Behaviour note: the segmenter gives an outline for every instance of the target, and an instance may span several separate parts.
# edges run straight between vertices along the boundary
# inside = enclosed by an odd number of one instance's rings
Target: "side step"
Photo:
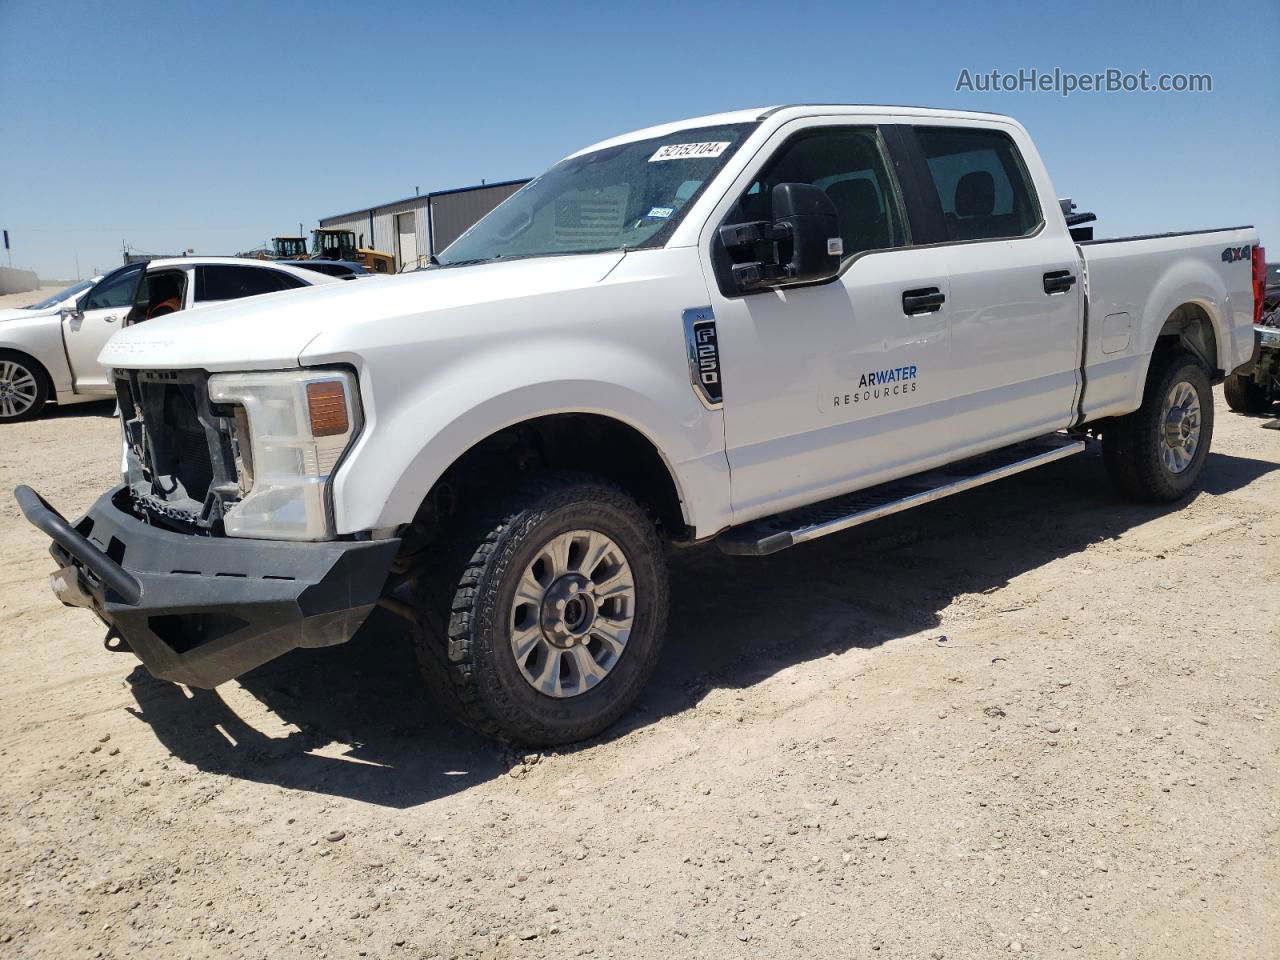
[[[722,552],[735,555],[763,556],[958,493],[1082,452],[1085,448],[1084,440],[1061,433],[1055,433],[994,451],[935,470],[915,475],[765,518],[725,531],[715,539]]]

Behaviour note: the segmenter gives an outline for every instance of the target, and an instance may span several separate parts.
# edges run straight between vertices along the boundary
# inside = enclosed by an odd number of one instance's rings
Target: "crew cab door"
[[[738,523],[911,472],[947,442],[939,411],[949,401],[949,292],[944,251],[912,246],[899,183],[877,123],[851,118],[807,118],[782,126],[718,205],[700,239],[719,343],[725,436],[731,479],[734,521]],[[837,207],[843,252],[840,275],[829,283],[737,293],[716,247],[720,225],[769,219],[770,190],[783,182],[808,182],[824,189]]]
[[[99,364],[97,359],[109,339],[122,325],[133,305],[139,282],[146,270],[145,262],[127,266],[104,278],[86,296],[76,311],[65,313],[62,320],[63,335],[76,393],[114,395],[114,390],[108,379],[107,369]]]
[[[1082,330],[1078,255],[1062,218],[1055,213],[1052,186],[1029,139],[1020,129],[1004,124],[940,119],[901,128],[903,144],[915,160],[925,231],[944,255],[949,284],[949,313],[952,360],[947,390],[956,413],[950,431],[956,446],[991,448],[1068,427],[1078,391]]]

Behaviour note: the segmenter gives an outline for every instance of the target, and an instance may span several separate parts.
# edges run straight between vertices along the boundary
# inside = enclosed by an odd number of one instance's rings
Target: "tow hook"
[[[125,653],[132,652],[129,643],[115,628],[110,628],[103,640],[104,647],[108,652],[117,653]]]

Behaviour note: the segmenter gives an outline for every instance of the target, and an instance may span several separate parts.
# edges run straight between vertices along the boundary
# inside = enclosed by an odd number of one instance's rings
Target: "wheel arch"
[[[1204,363],[1213,382],[1220,382],[1222,375],[1221,351],[1219,335],[1209,306],[1202,302],[1193,300],[1180,304],[1168,316],[1158,331],[1154,347],[1154,351],[1182,348],[1196,356]]]
[[[1149,355],[1158,350],[1180,345],[1204,362],[1214,383],[1219,380],[1219,372],[1236,351],[1229,319],[1234,315],[1230,293],[1219,276],[1194,257],[1177,257],[1163,270],[1147,295],[1142,313],[1142,350]],[[1151,367],[1149,358],[1144,377]]]
[[[649,494],[665,526],[686,528],[704,536],[723,526],[722,516],[728,505],[728,471],[718,422],[701,418],[690,424],[647,394],[613,382],[552,380],[512,388],[472,406],[466,393],[435,394],[421,402],[375,413],[376,429],[367,429],[335,478],[334,503],[339,532],[391,529],[413,521],[447,472],[499,438],[521,432],[554,440],[552,447],[563,454],[565,430],[574,426],[589,426],[578,437],[622,439],[622,448],[634,455],[636,470],[607,470],[603,475],[627,489],[640,480],[640,494]],[[573,457],[556,456],[550,466],[572,466]]]
[[[423,495],[416,520],[420,520],[424,511],[437,512],[452,501],[505,482],[510,476],[536,469],[565,469],[591,474],[614,483],[641,503],[669,535],[681,536],[692,526],[677,474],[652,437],[639,426],[611,414],[569,409],[528,417],[493,430],[451,459]]]

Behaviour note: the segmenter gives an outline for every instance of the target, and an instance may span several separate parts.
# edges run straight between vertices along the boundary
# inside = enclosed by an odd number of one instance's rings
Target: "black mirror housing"
[[[823,188],[808,183],[781,183],[774,187],[771,195],[772,213],[776,228],[785,225],[790,236],[790,258],[784,262],[787,281],[805,283],[832,279],[838,272],[843,249],[836,207]]]
[[[838,275],[843,249],[836,208],[824,190],[808,183],[782,183],[774,186],[770,196],[772,220],[725,225],[719,229],[719,238],[734,260],[731,271],[734,286],[741,292],[784,285],[826,282]]]

